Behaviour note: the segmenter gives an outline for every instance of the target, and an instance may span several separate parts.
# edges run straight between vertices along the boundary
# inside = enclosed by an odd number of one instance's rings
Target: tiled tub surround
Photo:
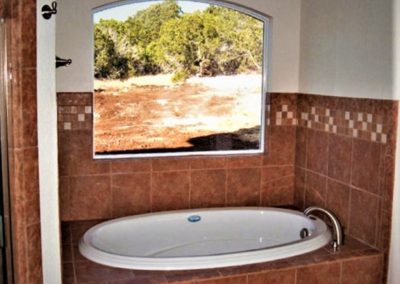
[[[381,283],[383,262],[383,253],[349,237],[346,243],[341,249],[339,253],[333,254],[329,246],[304,255],[271,262],[233,267],[215,269],[180,271],[142,271],[114,268],[101,265],[89,261],[79,254],[78,242],[83,233],[89,228],[97,223],[92,221],[77,221],[73,222],[64,222],[62,226],[63,236],[63,284],[72,284],[94,283],[101,284],[149,284],[160,283],[203,284],[316,284],[374,284]]]
[[[91,105],[91,93],[58,93],[59,121],[59,150],[61,217],[63,221],[99,219],[110,218],[155,211],[207,207],[228,206],[289,205],[293,204],[294,190],[294,170],[296,125],[279,126],[271,125],[268,129],[268,154],[259,155],[228,157],[223,156],[213,157],[138,159],[92,160],[92,116],[86,112]],[[271,100],[271,112],[278,108],[275,103],[288,105],[291,110],[296,108],[296,97],[292,95],[280,95]],[[83,116],[86,121],[78,121]],[[86,126],[89,121],[90,127]]]
[[[329,208],[337,214],[344,226],[347,235],[387,253],[389,244],[392,199],[397,101],[343,98],[298,94],[269,94],[267,101],[266,153],[262,155],[243,156],[109,160],[92,160],[92,127],[79,120],[79,114],[90,107],[91,93],[59,93],[58,97],[59,107],[59,143],[61,218],[65,221],[108,219],[126,215],[165,210],[205,207],[228,206],[255,206],[295,205],[300,208],[313,204]],[[77,112],[68,117],[64,111],[72,111],[75,105]],[[85,112],[85,121],[92,117]],[[71,122],[70,126],[65,127],[65,122]]]
[[[328,208],[337,214],[345,229],[345,233],[355,238],[387,253],[389,248],[394,172],[396,127],[398,102],[392,101],[340,98],[305,95],[298,95],[298,112],[301,116],[297,130],[296,141],[296,169],[295,204],[300,208],[316,205]]]

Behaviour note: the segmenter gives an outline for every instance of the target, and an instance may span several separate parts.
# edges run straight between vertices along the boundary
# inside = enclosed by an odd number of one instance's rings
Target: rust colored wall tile
[[[163,159],[158,159],[152,160],[152,165],[153,171],[169,171],[184,170],[188,170],[190,167],[190,159],[188,158],[176,158],[178,159],[170,158],[167,158]]]
[[[247,169],[236,169],[228,170],[227,185],[227,204],[230,206],[252,206],[259,205],[260,201],[260,192],[261,172],[260,168],[251,168]]]
[[[305,203],[306,207],[311,206],[320,206],[324,207],[326,202],[326,192],[327,178],[323,176],[307,171],[306,174],[306,188]]]
[[[172,210],[189,208],[189,181],[190,177],[188,171],[183,171],[179,172],[161,172],[152,174],[152,211],[157,211]]]
[[[270,131],[269,141],[269,146],[266,150],[266,155],[265,153],[263,165],[293,165],[295,157],[295,146],[296,132],[296,128],[292,126],[271,126]]]
[[[342,273],[342,284],[374,284],[381,283],[382,276],[382,272],[383,260],[382,256],[376,256],[372,257],[365,257],[343,262]]]
[[[21,50],[20,57],[21,55],[20,68],[36,68],[36,3],[32,1],[20,0],[22,18],[21,19],[21,30],[23,31],[21,34]]]
[[[21,86],[22,70],[20,69],[12,69],[11,72],[13,79],[11,82],[11,86],[12,94],[9,101],[9,108],[12,114],[10,118],[9,125],[8,129],[10,134],[9,144],[9,148],[21,148],[23,145],[23,122],[22,99],[22,90]]]
[[[269,166],[263,167],[262,172],[262,183],[266,183],[281,179],[281,178],[294,175],[294,166],[292,165],[288,165],[286,166]]]
[[[248,283],[251,284],[267,284],[265,283],[272,284],[295,284],[295,273],[296,273],[295,269],[289,269],[287,270],[281,270],[269,271],[264,273],[250,274],[248,277]]]
[[[329,147],[328,170],[328,176],[346,183],[350,183],[351,167],[352,139],[348,137],[331,134],[329,136]]]
[[[295,170],[295,179],[294,200],[294,205],[300,209],[304,209],[305,205],[305,201],[306,183],[306,170],[302,168],[296,167]]]
[[[329,135],[324,132],[312,130],[308,130],[307,143],[307,168],[316,172],[326,175],[328,168],[328,155]]]
[[[225,168],[226,164],[226,158],[224,157],[197,157],[192,159],[191,160],[191,169],[210,169],[221,168]]]
[[[340,263],[330,263],[328,264],[321,264],[299,268],[298,267],[297,274],[297,284],[340,284]]]
[[[61,177],[69,175],[74,176],[79,176],[97,174],[106,174],[110,173],[110,161],[106,160],[94,160],[92,150],[92,139],[90,131],[74,131],[73,134],[69,133],[59,133],[59,168]]]
[[[380,144],[356,139],[354,139],[352,159],[352,179],[351,183],[355,186],[366,190],[373,193],[379,194],[379,181],[380,171],[379,173],[380,165]]]
[[[38,223],[40,219],[39,194],[39,188],[38,165],[38,150],[35,146],[35,148],[30,148],[23,151],[24,159],[26,161],[31,161],[29,162],[23,162],[23,173],[24,177],[23,182],[23,187],[25,198],[25,211],[30,213],[26,215],[26,225],[34,224]]]
[[[42,283],[42,276],[41,253],[41,240],[40,227],[40,223],[36,223],[27,227],[27,241],[28,245],[27,249],[28,251],[27,255],[28,267],[28,283]]]
[[[197,170],[191,172],[191,182],[190,207],[193,208],[218,207],[225,205],[226,181],[226,170]]]
[[[23,118],[22,122],[23,134],[23,147],[33,147],[37,146],[37,114],[36,91],[36,70],[22,70],[21,84],[22,92],[22,100]],[[29,57],[34,57],[33,55]]]
[[[247,283],[247,276],[237,276],[235,277],[228,277],[216,279],[200,281],[194,281],[194,284],[243,284]]]
[[[244,168],[257,167],[262,166],[262,156],[260,155],[258,156],[248,156],[234,157],[230,157],[226,158],[228,168]]]
[[[65,284],[75,284],[75,277],[74,268],[72,263],[63,263],[62,268],[63,273],[62,278],[62,283]]]
[[[326,205],[327,209],[331,210],[339,219],[346,232],[348,232],[349,218],[350,194],[350,188],[345,185],[332,180],[328,180],[327,189],[327,198]]]
[[[112,218],[111,209],[111,197],[110,176],[99,175],[97,176],[93,176],[71,177],[70,182],[70,198],[71,217],[75,220],[83,220]]]
[[[306,166],[307,145],[307,132],[306,128],[298,127],[296,133],[296,146],[295,155],[296,153],[295,162],[296,166],[299,166],[305,168]]]
[[[59,180],[59,197],[60,215],[60,219],[63,220],[71,220],[70,213],[70,196],[69,181],[69,177],[60,177]]]
[[[135,174],[113,174],[111,177],[112,203],[112,207],[113,217],[120,217],[149,212],[151,207],[150,204],[151,173],[137,173]]]
[[[134,277],[133,272],[129,270],[125,269],[112,268],[112,267],[100,265],[93,262],[78,262],[75,267],[77,282],[80,283],[93,283],[104,284],[108,281],[118,280],[133,279]]]
[[[152,160],[138,159],[131,159],[127,160],[112,160],[111,163],[111,172],[114,173],[129,173],[142,172],[146,172],[151,171],[152,164]]]
[[[295,179],[294,174],[290,176],[284,176],[281,178],[273,180],[274,181],[263,182],[261,190],[261,206],[275,206],[292,205],[294,201],[293,202],[294,194],[294,185]]]
[[[375,196],[366,192],[360,191],[352,188],[351,193],[350,216],[349,232],[351,235],[368,243],[368,244],[375,245],[376,243],[376,233],[378,221],[379,211],[379,199]]]

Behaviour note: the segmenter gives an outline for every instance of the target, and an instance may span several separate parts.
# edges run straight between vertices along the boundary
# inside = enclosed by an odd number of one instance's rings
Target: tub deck
[[[157,283],[212,284],[245,284],[278,283],[282,284],[321,283],[377,284],[382,283],[383,273],[383,253],[354,239],[347,237],[344,245],[338,253],[334,254],[329,246],[310,253],[281,260],[257,264],[223,268],[198,270],[174,271],[142,271],[114,268],[97,264],[88,260],[80,255],[78,247],[79,239],[87,229],[101,221],[83,221],[79,222],[62,222],[63,284],[70,284],[96,283],[103,284],[153,284]]]

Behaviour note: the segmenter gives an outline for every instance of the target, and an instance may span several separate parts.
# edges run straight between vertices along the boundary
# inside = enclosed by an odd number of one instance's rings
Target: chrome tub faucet
[[[308,216],[313,212],[321,212],[325,214],[330,220],[332,224],[333,230],[333,236],[332,247],[335,253],[339,246],[343,245],[343,233],[342,228],[340,222],[336,216],[333,213],[326,209],[320,207],[314,206],[312,206],[305,209],[304,212],[305,215]]]

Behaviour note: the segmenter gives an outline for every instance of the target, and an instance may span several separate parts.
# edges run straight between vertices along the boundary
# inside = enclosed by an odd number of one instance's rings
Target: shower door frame
[[[12,240],[12,235],[10,201],[9,178],[8,139],[8,121],[9,114],[8,103],[10,91],[9,82],[11,78],[8,66],[8,45],[9,33],[7,21],[5,18],[0,18],[0,124],[1,168],[2,190],[1,190],[3,206],[2,227],[3,248],[2,249],[4,253],[5,259],[3,259],[3,265],[5,265],[5,269],[3,269],[4,277],[7,281],[4,283],[11,284],[13,283],[13,275]]]

